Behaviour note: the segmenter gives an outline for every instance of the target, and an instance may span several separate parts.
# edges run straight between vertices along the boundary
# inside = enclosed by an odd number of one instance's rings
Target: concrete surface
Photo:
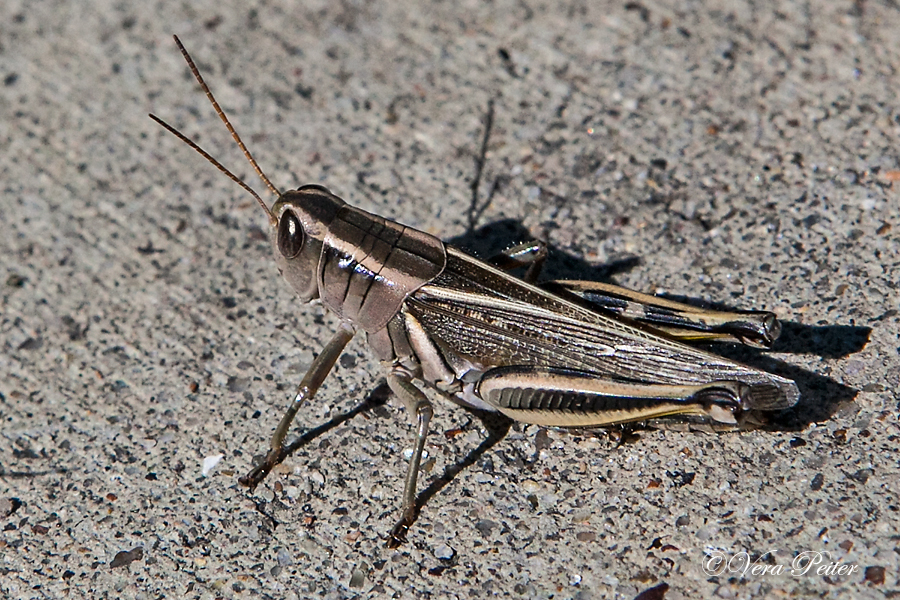
[[[398,597],[648,598],[894,597],[898,588],[898,236],[900,12],[892,2],[775,3],[711,2],[263,2],[29,2],[10,0],[0,5],[0,260],[1,272],[0,430],[0,593],[9,598],[304,598]],[[190,76],[169,35],[180,35],[268,174],[283,190],[306,182],[323,183],[352,203],[471,247],[501,246],[534,236],[554,247],[549,275],[604,279],[650,292],[777,312],[787,325],[774,353],[728,352],[797,379],[805,399],[767,431],[722,435],[647,430],[621,448],[601,437],[514,425],[501,441],[488,443],[482,423],[457,407],[440,404],[430,440],[424,509],[401,550],[388,550],[382,541],[393,521],[412,430],[397,402],[378,403],[382,373],[361,339],[354,341],[315,402],[298,418],[298,432],[326,423],[253,495],[236,482],[262,450],[303,371],[337,326],[321,306],[301,306],[275,271],[263,232],[266,222],[251,198],[145,116],[151,111],[174,123],[262,190]],[[807,553],[829,552],[821,566],[792,575],[791,562]],[[492,123],[477,193],[470,191],[487,120]],[[705,574],[706,555],[731,559],[732,572]],[[815,574],[830,559],[846,567],[845,573]],[[758,570],[738,569],[748,556]]]

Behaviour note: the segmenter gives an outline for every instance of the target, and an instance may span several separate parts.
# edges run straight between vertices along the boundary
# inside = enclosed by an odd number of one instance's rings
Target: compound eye
[[[283,213],[278,226],[277,241],[278,249],[286,259],[293,259],[299,254],[303,247],[305,235],[301,224],[294,214],[288,210]]]

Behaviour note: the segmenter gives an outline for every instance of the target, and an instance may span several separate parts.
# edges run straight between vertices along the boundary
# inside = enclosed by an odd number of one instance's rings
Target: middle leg
[[[387,545],[392,548],[396,548],[405,541],[406,533],[416,517],[416,502],[417,480],[425,442],[433,412],[432,404],[421,390],[412,383],[411,378],[406,372],[396,369],[388,375],[387,380],[391,389],[403,403],[416,422],[416,435],[412,454],[409,463],[404,486],[400,518],[390,532]]]

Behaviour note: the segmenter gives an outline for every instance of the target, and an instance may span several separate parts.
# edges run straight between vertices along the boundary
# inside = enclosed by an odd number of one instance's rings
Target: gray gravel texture
[[[414,597],[635,598],[892,597],[898,593],[898,310],[900,11],[890,2],[777,3],[713,2],[264,2],[10,2],[0,4],[0,162],[3,190],[0,202],[0,415],[0,593],[9,598],[297,598]],[[316,400],[301,412],[296,432],[308,431],[306,442],[253,494],[236,481],[262,451],[304,370],[338,325],[321,305],[300,305],[273,266],[262,214],[251,198],[145,116],[151,111],[169,120],[262,190],[188,72],[169,35],[180,35],[268,174],[283,190],[311,182],[326,185],[351,203],[485,253],[535,236],[552,244],[549,277],[603,279],[652,293],[774,311],[786,322],[773,353],[728,352],[796,379],[805,397],[796,409],[778,418],[772,430],[720,435],[649,429],[621,447],[603,437],[514,425],[500,441],[489,439],[481,421],[454,405],[438,404],[421,485],[426,503],[403,548],[389,551],[383,541],[395,518],[412,426],[396,399],[383,400],[383,374],[361,338],[353,341]],[[792,560],[811,551],[825,560],[804,573],[790,573]],[[706,556],[720,552],[733,571],[705,573]],[[480,179],[477,166],[487,124],[491,124]],[[831,560],[853,572],[817,574]],[[748,556],[758,570],[739,568]]]

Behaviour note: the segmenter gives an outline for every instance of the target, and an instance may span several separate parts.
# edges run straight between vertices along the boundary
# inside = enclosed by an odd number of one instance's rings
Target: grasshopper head
[[[319,296],[317,273],[324,240],[330,224],[345,202],[323,187],[316,185],[308,185],[282,194],[270,211],[275,219],[271,221],[270,238],[279,270],[301,299],[305,301],[313,300]]]

